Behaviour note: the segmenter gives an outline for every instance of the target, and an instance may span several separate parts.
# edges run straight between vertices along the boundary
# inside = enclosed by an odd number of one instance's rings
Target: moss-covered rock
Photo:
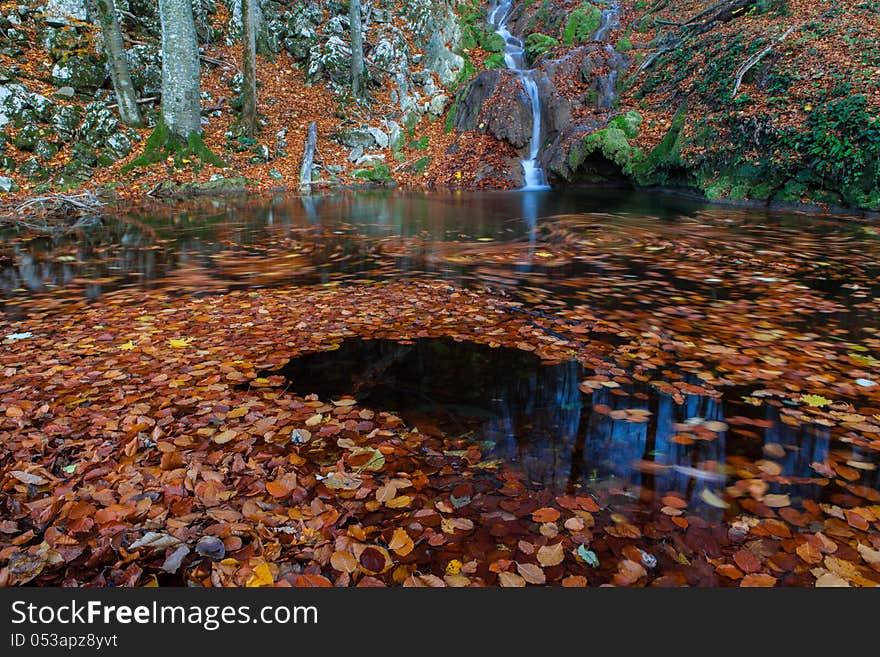
[[[598,30],[601,23],[601,10],[589,3],[584,3],[569,14],[564,26],[562,35],[563,41],[566,45],[574,45],[591,40]]]

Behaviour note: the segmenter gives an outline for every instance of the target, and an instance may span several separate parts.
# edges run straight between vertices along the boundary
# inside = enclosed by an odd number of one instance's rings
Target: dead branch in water
[[[42,233],[57,234],[75,230],[99,223],[101,216],[101,211],[105,204],[95,193],[88,191],[74,194],[51,194],[32,197],[14,206],[1,209],[0,222]]]

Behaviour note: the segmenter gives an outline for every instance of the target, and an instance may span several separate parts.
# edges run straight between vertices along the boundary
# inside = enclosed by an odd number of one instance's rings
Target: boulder
[[[89,21],[88,5],[86,0],[47,0],[45,10],[47,17],[55,19],[66,19],[71,18],[80,21]]]
[[[77,133],[80,124],[82,120],[82,112],[78,106],[58,106],[50,120],[49,123],[58,138],[66,142],[72,141]]]
[[[531,103],[518,77],[512,73],[495,69],[483,72],[475,78],[458,94],[453,123],[458,130],[478,130],[492,135],[498,139],[506,142],[519,149],[525,148],[529,143],[532,131],[532,110]]]
[[[18,184],[12,179],[8,177],[4,176],[0,176],[0,192],[9,193],[14,192],[19,190]]]
[[[353,147],[360,146],[365,149],[374,147],[376,144],[376,140],[369,128],[365,129],[361,128],[351,128],[338,131],[333,139],[344,146]]]
[[[433,97],[429,103],[429,112],[435,116],[440,116],[445,110],[449,103],[449,97],[444,94],[440,94]]]
[[[367,130],[373,138],[377,146],[382,149],[388,148],[390,141],[389,135],[379,128],[373,127],[369,127]]]
[[[63,63],[59,62],[54,65],[51,72],[51,80],[57,86],[72,86],[77,92],[94,93],[98,88],[102,87],[109,77],[103,62],[95,62],[92,58],[87,56],[73,55]]]
[[[479,122],[479,116],[485,102],[496,91],[501,75],[500,70],[488,70],[481,73],[474,78],[456,94],[456,101],[454,121],[453,125],[458,131],[475,130]]]

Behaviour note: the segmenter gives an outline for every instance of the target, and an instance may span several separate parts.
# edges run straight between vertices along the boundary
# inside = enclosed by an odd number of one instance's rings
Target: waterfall
[[[514,0],[500,0],[490,13],[488,19],[489,24],[495,29],[495,33],[502,37],[505,43],[504,56],[506,66],[518,76],[528,96],[532,109],[533,119],[528,158],[521,160],[525,183],[521,190],[548,190],[543,170],[538,166],[537,160],[541,146],[541,108],[538,88],[533,76],[533,70],[525,68],[525,50],[523,41],[510,33],[507,27],[507,22]]]
[[[600,25],[594,37],[594,41],[599,41],[601,42],[606,40],[610,31],[618,27],[620,20],[620,11],[619,6],[615,5],[614,7],[602,10]]]

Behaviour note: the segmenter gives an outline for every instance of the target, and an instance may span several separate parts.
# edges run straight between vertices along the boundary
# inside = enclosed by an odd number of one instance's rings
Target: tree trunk
[[[363,38],[363,29],[361,13],[361,4],[360,0],[351,0],[349,16],[350,22],[351,46],[352,54],[351,59],[352,93],[355,98],[362,98],[365,92],[364,67]]]
[[[242,28],[243,60],[242,113],[241,117],[242,125],[247,136],[252,137],[258,132],[258,125],[256,99],[256,62],[255,58],[256,52],[257,6],[258,0],[242,0]]]
[[[312,173],[317,142],[317,124],[313,120],[309,125],[305,145],[300,174],[300,179],[299,188],[300,192],[307,194],[311,192]]]
[[[192,134],[201,134],[200,109],[200,71],[198,46],[191,0],[159,0],[162,43],[162,95],[161,108],[162,118],[172,135],[186,141]]]
[[[97,12],[104,37],[105,49],[118,106],[121,122],[131,126],[142,126],[142,118],[137,103],[137,95],[132,82],[125,57],[125,49],[115,7],[114,0],[97,0]]]

